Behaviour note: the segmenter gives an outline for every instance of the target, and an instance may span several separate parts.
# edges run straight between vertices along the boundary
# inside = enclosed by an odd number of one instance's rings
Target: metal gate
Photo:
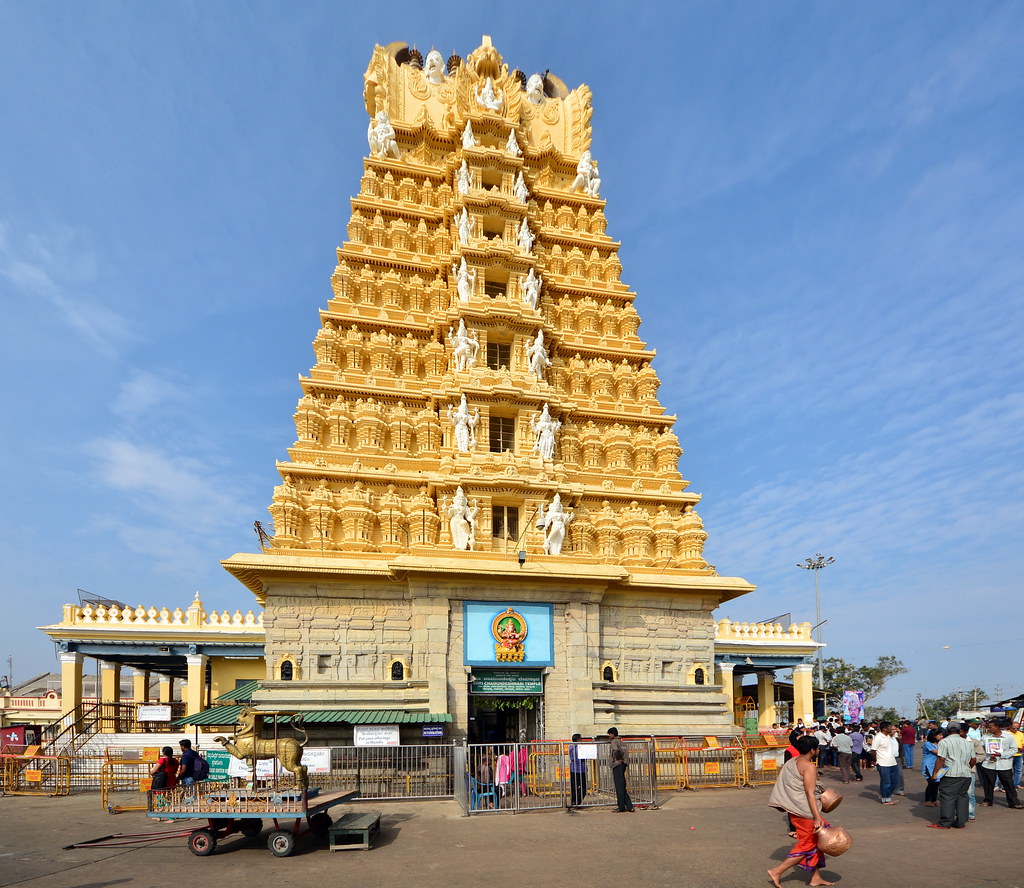
[[[463,776],[456,780],[456,796],[466,814],[513,813],[530,810],[563,809],[570,804],[572,778],[570,772],[570,743],[566,741],[542,741],[530,743],[476,744],[456,748],[455,773]],[[602,743],[580,743],[577,758],[583,770],[586,790],[577,807],[603,807],[616,804],[607,741]],[[626,740],[628,755],[627,788],[635,806],[657,806],[654,747],[653,740]]]

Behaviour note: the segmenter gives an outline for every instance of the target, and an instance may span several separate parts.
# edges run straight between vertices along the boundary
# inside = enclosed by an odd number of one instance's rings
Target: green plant
[[[535,703],[535,698],[527,696],[519,697],[486,697],[478,696],[475,701],[475,704],[478,709],[482,709],[498,711],[509,711],[519,709],[533,710]]]

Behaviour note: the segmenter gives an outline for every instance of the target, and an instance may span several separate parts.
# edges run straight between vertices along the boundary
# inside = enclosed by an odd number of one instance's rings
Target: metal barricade
[[[685,774],[685,787],[694,790],[719,787],[737,787],[746,783],[744,755],[744,749],[738,745],[697,748],[689,747],[684,750]]]
[[[749,785],[770,785],[775,783],[779,771],[784,764],[785,748],[777,746],[762,745],[764,746],[750,746],[743,750],[744,760],[745,782]]]
[[[330,747],[330,773],[309,773],[309,785],[326,789],[343,790],[359,789],[361,799],[427,799],[452,798],[455,791],[455,772],[453,762],[453,746],[437,744],[411,746],[385,747]]]
[[[136,759],[126,759],[117,758],[103,762],[100,772],[100,806],[110,814],[132,811],[147,810],[149,793],[152,783],[150,772],[153,762]]]
[[[71,761],[64,756],[38,755],[28,754],[0,756],[0,769],[3,792],[12,795],[62,796],[70,794]]]
[[[686,778],[685,755],[686,743],[684,738],[660,737],[654,740],[655,776],[655,784],[658,789],[673,790],[681,790],[686,788]]]

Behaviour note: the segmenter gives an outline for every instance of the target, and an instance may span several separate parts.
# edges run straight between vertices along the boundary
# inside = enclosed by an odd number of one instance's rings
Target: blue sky
[[[279,460],[293,441],[297,378],[313,364],[312,343],[366,151],[361,79],[374,44],[399,40],[467,55],[488,32],[510,65],[589,84],[595,93],[594,154],[600,163],[611,236],[622,241],[623,278],[638,294],[642,337],[657,350],[662,402],[679,416],[683,474],[702,495],[709,561],[760,586],[719,612],[734,619],[814,618],[813,580],[794,564],[819,550],[838,558],[821,576],[828,652],[862,664],[892,652],[911,668],[878,701],[910,710],[914,698],[974,685],[1016,693],[1010,654],[1021,641],[1024,343],[1024,4],[736,3],[516,5],[393,3],[352,10],[339,3],[0,3],[0,450],[6,469],[0,536],[5,610],[0,657],[14,656],[17,680],[54,666],[51,645],[31,627],[54,621],[78,588],[131,602],[183,607],[197,589],[209,607],[248,609],[252,596],[220,568],[219,559],[257,547],[251,523],[264,520]]]

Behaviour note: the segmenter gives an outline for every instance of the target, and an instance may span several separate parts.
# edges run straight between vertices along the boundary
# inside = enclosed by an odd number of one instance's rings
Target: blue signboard
[[[464,663],[470,666],[508,668],[534,668],[554,665],[553,606],[548,604],[500,601],[494,602],[464,601],[463,608]]]
[[[443,738],[444,734],[444,726],[439,724],[437,725],[423,725],[422,730],[422,737],[427,738]]]

